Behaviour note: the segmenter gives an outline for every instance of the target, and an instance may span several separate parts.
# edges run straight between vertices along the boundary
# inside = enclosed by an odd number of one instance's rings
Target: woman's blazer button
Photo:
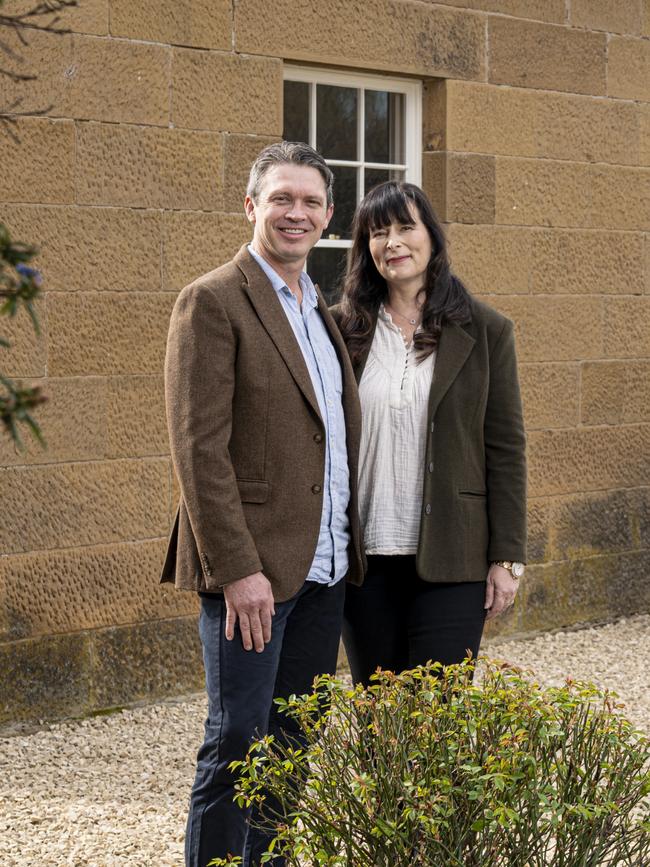
[[[431,513],[431,505],[427,503],[424,510],[426,515],[430,515]]]

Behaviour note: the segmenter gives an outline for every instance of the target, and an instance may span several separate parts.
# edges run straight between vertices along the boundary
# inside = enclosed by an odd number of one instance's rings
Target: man
[[[332,173],[322,158],[306,144],[282,142],[263,149],[252,166],[244,207],[253,228],[253,240],[232,261],[193,282],[180,293],[171,318],[166,361],[166,398],[172,455],[182,494],[162,579],[201,594],[200,624],[209,707],[191,800],[186,839],[187,867],[203,867],[211,858],[241,855],[245,865],[256,865],[269,840],[233,802],[234,780],[228,764],[244,756],[252,739],[268,731],[281,737],[289,722],[276,714],[273,699],[310,691],[314,676],[335,670],[346,578],[360,584],[362,573],[356,501],[357,457],[361,421],[354,377],[343,343],[323,300],[304,271],[307,256],[332,217]]]

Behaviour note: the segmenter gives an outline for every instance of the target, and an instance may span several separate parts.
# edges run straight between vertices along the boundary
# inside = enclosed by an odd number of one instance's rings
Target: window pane
[[[347,248],[337,248],[315,247],[307,259],[307,271],[314,283],[317,283],[328,304],[336,303],[340,296],[340,287],[345,271],[347,260]]]
[[[296,141],[309,142],[309,84],[305,82],[284,81],[284,123],[283,138],[288,141]]]
[[[403,163],[404,157],[404,95],[382,91],[366,90],[365,95],[365,161],[370,162],[395,163]]]
[[[335,177],[334,186],[334,211],[332,219],[323,237],[334,240],[351,238],[351,224],[357,201],[357,179],[358,169],[350,167],[331,166]]]
[[[371,169],[367,168],[365,172],[365,185],[364,194],[369,192],[374,186],[389,180],[404,180],[404,172],[400,170]]]
[[[357,89],[318,84],[317,89],[317,149],[327,159],[357,160],[357,118],[358,104]]]

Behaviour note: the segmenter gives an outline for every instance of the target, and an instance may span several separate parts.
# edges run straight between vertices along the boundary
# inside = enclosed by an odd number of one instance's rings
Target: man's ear
[[[331,220],[334,210],[334,205],[332,204],[328,206],[326,213],[326,218],[324,226],[325,230],[328,226]]]
[[[245,199],[244,206],[245,212],[248,219],[251,223],[255,223],[255,204],[251,197],[247,195]]]

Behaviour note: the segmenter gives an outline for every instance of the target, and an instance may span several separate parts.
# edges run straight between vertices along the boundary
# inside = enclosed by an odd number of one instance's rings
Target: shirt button
[[[433,461],[428,464],[428,469],[429,473],[433,473],[434,467]]]
[[[425,513],[426,515],[430,515],[431,511],[431,505],[427,503],[425,507]]]
[[[321,492],[321,486],[317,484],[314,484],[311,489],[314,494],[317,494]]]
[[[317,443],[321,443],[323,441],[323,437],[321,433],[317,433],[313,436],[313,440]]]

